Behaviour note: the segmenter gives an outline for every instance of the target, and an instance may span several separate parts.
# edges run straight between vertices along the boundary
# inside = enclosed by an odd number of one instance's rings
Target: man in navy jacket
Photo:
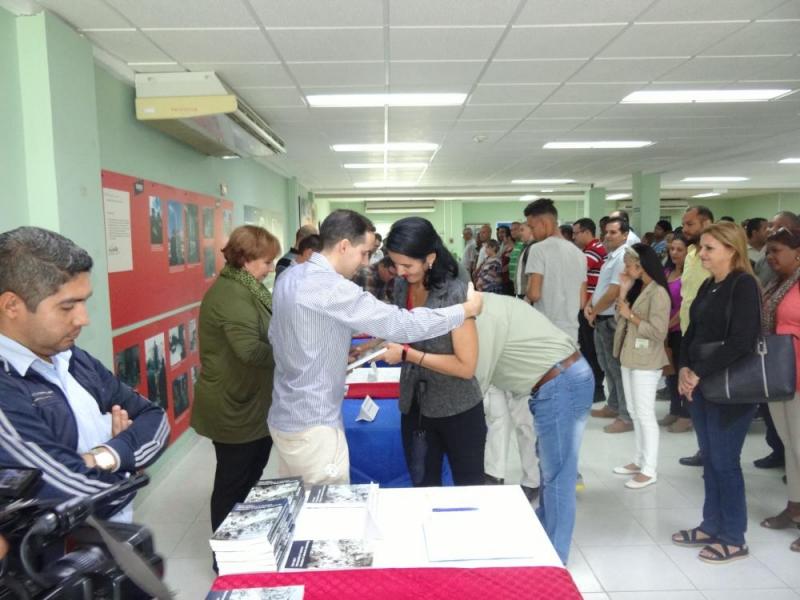
[[[59,500],[101,492],[154,462],[165,447],[170,432],[164,411],[122,383],[97,360],[75,345],[76,338],[89,321],[86,303],[91,294],[90,273],[93,261],[87,252],[59,234],[35,227],[23,227],[0,234],[0,465],[29,467],[42,470],[43,485],[37,494],[41,498]],[[120,511],[131,498],[125,498],[98,510],[100,516],[110,516]]]

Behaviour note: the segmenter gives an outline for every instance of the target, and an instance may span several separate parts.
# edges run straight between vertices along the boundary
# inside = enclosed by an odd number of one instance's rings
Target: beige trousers
[[[349,484],[349,450],[343,429],[326,426],[316,426],[300,432],[285,432],[269,427],[274,446],[278,454],[278,473],[280,477],[302,476],[306,487],[321,484]]]
[[[768,404],[776,429],[785,447],[785,467],[788,490],[788,500],[792,502],[800,502],[800,395],[796,392],[793,399],[785,402],[772,402]]]

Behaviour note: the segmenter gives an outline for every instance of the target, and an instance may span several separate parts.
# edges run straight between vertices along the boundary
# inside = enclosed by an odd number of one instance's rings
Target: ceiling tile
[[[237,91],[246,101],[255,108],[264,108],[272,106],[280,107],[293,106],[305,106],[304,100],[295,88],[245,88]]]
[[[703,53],[709,55],[748,55],[771,54],[792,54],[800,52],[800,22],[757,22],[749,25],[717,44],[707,48]]]
[[[800,0],[787,0],[777,8],[766,15],[762,18],[769,19],[800,19]]]
[[[496,56],[499,59],[588,58],[593,56],[599,51],[622,30],[623,26],[601,26],[596,27],[562,27],[540,28],[514,27],[504,41]]]
[[[670,71],[661,75],[658,79],[664,82],[729,82],[750,77],[761,78],[770,68],[786,61],[786,57],[747,57],[743,56],[731,57],[704,57],[700,56],[690,60]]]
[[[309,109],[302,107],[282,107],[280,108],[263,108],[258,110],[259,114],[271,123],[276,122],[284,122],[289,123],[297,121],[305,121],[309,119]]]
[[[601,53],[601,57],[670,57],[691,56],[699,53],[724,37],[741,28],[743,24],[735,23],[696,23],[694,24],[684,24],[634,25],[626,30]],[[728,54],[742,54],[747,52],[736,51]]]
[[[549,102],[538,106],[531,116],[535,118],[579,118],[584,119],[589,118],[601,113],[615,105],[615,103],[553,103]]]
[[[593,83],[606,82],[614,83],[623,82],[649,82],[654,80],[664,73],[683,63],[685,59],[663,58],[654,58],[650,59],[597,59],[590,62],[570,79],[570,83],[589,82]]]
[[[535,25],[550,24],[629,22],[633,20],[652,3],[652,0],[606,0],[599,2],[592,0],[559,0],[555,2],[551,0],[529,0],[518,19],[517,24]]]
[[[643,13],[637,20],[642,21],[659,21],[663,22],[680,21],[747,20],[755,19],[763,16],[784,2],[786,0],[726,0],[722,2],[706,2],[695,0],[659,0],[654,6]]]
[[[389,0],[390,13],[389,22],[392,27],[399,26],[433,26],[506,25],[510,19],[519,3],[518,0],[493,0],[489,2],[482,0],[438,0],[434,2],[427,0]]]
[[[495,132],[503,132],[508,130],[515,126],[519,121],[519,119],[508,119],[504,118],[492,119],[465,119],[461,118],[455,123],[454,130],[467,130],[477,134],[488,131]]]
[[[641,85],[631,84],[577,84],[568,83],[563,86],[554,93],[548,100],[552,102],[599,102],[608,103],[619,102],[627,95],[641,88]]]
[[[156,63],[152,64],[129,64],[130,68],[136,73],[165,73],[184,72],[188,70],[173,63],[165,63],[163,64]]]
[[[479,85],[469,99],[469,105],[494,104],[522,104],[527,103],[533,105],[544,101],[558,86],[554,84],[501,84],[499,85]]]
[[[126,62],[159,62],[169,61],[173,59],[163,52],[150,41],[146,36],[139,32],[128,32],[117,31],[113,32],[91,32],[85,34],[94,44],[116,56]]]
[[[453,28],[391,29],[390,36],[391,60],[486,60],[496,45],[504,29],[489,27],[463,29]]]
[[[100,0],[40,0],[37,4],[56,14],[77,29],[98,28],[114,28],[131,27],[131,23],[116,11]]]
[[[549,118],[541,118],[531,117],[522,122],[517,129],[524,131],[568,131],[578,126],[586,121],[586,119],[578,118],[561,118],[557,119]]]
[[[371,107],[369,108],[316,108],[310,109],[309,114],[316,120],[339,121],[377,121],[382,123],[384,119],[384,108]]]
[[[558,83],[569,79],[586,61],[573,59],[559,60],[493,60],[480,82],[485,83]]]
[[[486,61],[461,61],[457,62],[447,61],[423,62],[417,61],[409,62],[391,61],[390,66],[390,84],[392,88],[402,86],[438,85],[445,86],[462,86],[465,92],[471,88]]]
[[[500,113],[504,118],[513,118],[520,119],[526,117],[531,111],[533,107],[528,104],[507,104],[502,106],[496,105],[469,105],[464,108],[461,118],[468,119],[489,119],[497,117]]]
[[[210,31],[151,31],[146,34],[158,45],[180,62],[225,62],[276,61],[276,56],[260,31],[243,31],[214,30]]]
[[[384,86],[385,72],[384,62],[336,63],[310,63],[289,63],[289,68],[299,83],[303,86],[348,86],[352,85],[369,86]]]
[[[314,30],[278,30],[268,32],[285,61],[320,62],[363,61],[380,61],[384,60],[383,39],[383,31],[379,28],[371,29],[336,29]]]
[[[751,73],[749,76],[741,78],[748,81],[764,81],[768,82],[775,81],[795,81],[800,80],[800,56],[795,56],[790,58],[785,58],[779,63],[770,68],[765,68],[761,71],[757,73]]]
[[[284,68],[280,63],[262,64],[247,64],[241,63],[237,64],[223,63],[183,63],[190,71],[214,71],[229,85],[236,88],[243,86],[278,87],[292,86],[293,82],[287,74]]]
[[[106,1],[140,28],[159,27],[251,27],[258,25],[248,12],[241,0],[227,0],[223,3],[216,0],[192,0],[190,6],[182,2],[165,2],[161,0],[108,0]]]
[[[383,0],[327,0],[323,2],[316,0],[248,0],[266,28],[283,27],[340,27],[383,26]]]

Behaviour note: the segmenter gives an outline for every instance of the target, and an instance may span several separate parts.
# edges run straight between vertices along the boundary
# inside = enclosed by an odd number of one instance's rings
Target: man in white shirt
[[[619,291],[620,275],[624,269],[623,257],[629,233],[628,221],[621,217],[612,217],[607,222],[605,232],[605,244],[609,252],[601,269],[596,288],[590,300],[584,308],[584,315],[589,323],[595,327],[595,343],[598,360],[606,378],[608,393],[607,405],[600,409],[592,410],[591,416],[616,419],[603,429],[608,433],[622,433],[633,429],[632,420],[627,410],[622,384],[620,362],[613,355],[613,341],[617,323],[614,318],[615,304]]]
[[[473,230],[469,227],[465,227],[462,234],[465,244],[461,263],[467,273],[471,273],[472,264],[476,261],[477,255],[476,243],[473,237]]]

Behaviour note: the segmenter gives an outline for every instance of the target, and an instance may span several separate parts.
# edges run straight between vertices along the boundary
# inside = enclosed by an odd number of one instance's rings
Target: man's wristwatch
[[[94,458],[96,468],[105,471],[113,471],[117,466],[114,454],[104,447],[100,446],[91,449],[89,452]]]

